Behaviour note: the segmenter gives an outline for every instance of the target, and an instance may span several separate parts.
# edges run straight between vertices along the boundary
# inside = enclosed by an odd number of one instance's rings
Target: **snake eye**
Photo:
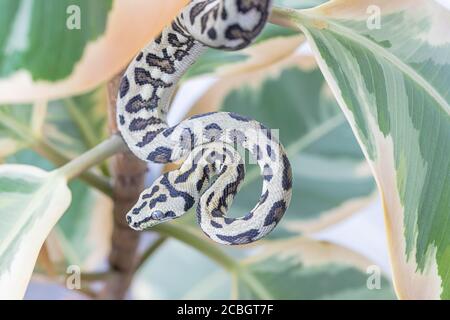
[[[155,220],[159,220],[165,217],[164,213],[162,211],[156,210],[158,211],[154,211],[151,215],[151,218]]]

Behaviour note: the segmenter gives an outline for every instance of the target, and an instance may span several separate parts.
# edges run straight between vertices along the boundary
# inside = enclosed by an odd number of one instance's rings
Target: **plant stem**
[[[71,160],[63,155],[57,150],[43,140],[39,141],[32,145],[32,149],[43,156],[57,166],[63,166],[71,161]],[[106,195],[110,197],[112,196],[112,189],[108,178],[104,176],[95,173],[91,171],[86,171],[79,175],[81,179],[91,186],[100,191]]]
[[[33,150],[41,155],[57,166],[62,166],[71,161],[69,158],[65,156],[58,150],[47,142],[42,137],[38,137],[33,134],[29,128],[17,121],[12,117],[5,114],[1,114],[0,119],[0,124],[8,129],[22,141],[29,145]],[[110,197],[112,196],[112,189],[108,179],[95,173],[90,171],[81,173],[80,178],[87,183]]]
[[[121,151],[126,150],[126,146],[122,138],[118,135],[112,135],[111,137],[85,153],[71,161],[62,167],[57,170],[62,174],[69,180],[74,178],[81,174],[88,169],[93,166],[105,160],[116,153]]]
[[[211,259],[213,260],[226,270],[244,281],[256,296],[261,299],[270,299],[271,295],[264,286],[254,275],[251,271],[246,268],[241,266],[238,261],[237,261],[219,249],[217,245],[206,239],[200,237],[193,232],[188,230],[187,227],[181,227],[174,223],[167,223],[158,225],[152,228],[151,231],[155,231],[163,235],[172,237],[194,248]]]
[[[105,280],[113,276],[114,273],[110,271],[106,271],[108,272],[101,272],[85,273],[81,273],[80,278],[83,282],[92,282]]]
[[[29,144],[33,144],[36,140],[36,139],[33,135],[33,134],[29,128],[17,121],[11,116],[3,112],[1,112],[0,117],[0,124],[4,127],[6,128],[23,141]]]
[[[299,28],[295,21],[295,17],[297,13],[297,10],[290,8],[285,8],[274,6],[271,11],[271,13],[268,20],[270,23],[298,31],[300,29]]]
[[[97,143],[97,137],[91,126],[84,120],[86,120],[83,114],[81,113],[79,108],[73,99],[73,98],[64,99],[64,103],[71,118],[76,125],[82,137],[87,148],[90,149],[94,147]]]
[[[32,107],[32,112],[31,119],[30,123],[31,131],[35,136],[40,136],[42,135],[43,127],[45,123],[45,119],[47,114],[48,109],[48,105],[47,101],[36,101]]]
[[[84,141],[85,146],[89,149],[91,149],[97,145],[99,141],[98,140],[97,135],[91,124],[87,120],[84,114],[80,110],[80,109],[72,97],[64,100],[64,103],[66,107],[70,117],[77,127]],[[106,163],[99,164],[100,169],[105,176],[109,176],[109,172],[108,167]]]

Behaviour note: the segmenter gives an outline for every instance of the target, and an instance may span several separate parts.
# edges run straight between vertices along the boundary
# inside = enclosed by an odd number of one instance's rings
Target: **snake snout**
[[[133,229],[139,231],[141,230],[140,225],[140,223],[131,215],[133,214],[128,213],[126,216],[126,220],[128,225]]]
[[[131,228],[135,230],[140,231],[150,228],[165,221],[170,220],[176,217],[175,213],[172,211],[166,211],[166,212],[159,210],[155,210],[148,213],[139,215],[135,215],[132,213],[128,213],[126,216],[126,220],[128,224]]]
[[[126,221],[130,228],[131,228],[137,231],[141,231],[145,229],[149,218],[146,218],[146,217],[139,214],[140,215],[135,214],[132,210],[131,212],[127,213],[126,217]]]

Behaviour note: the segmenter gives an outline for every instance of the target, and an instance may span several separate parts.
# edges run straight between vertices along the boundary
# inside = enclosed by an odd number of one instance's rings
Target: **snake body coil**
[[[117,103],[117,120],[119,129],[128,146],[135,155],[144,160],[164,164],[186,158],[180,169],[166,173],[156,180],[150,188],[142,192],[137,203],[127,215],[127,221],[133,229],[142,230],[162,222],[179,217],[197,204],[197,219],[203,231],[212,239],[223,244],[242,244],[254,241],[268,234],[281,219],[290,202],[292,181],[290,164],[282,146],[269,130],[260,123],[235,113],[215,112],[193,116],[172,127],[168,126],[166,119],[170,98],[179,79],[207,47],[229,50],[236,50],[248,46],[264,27],[270,11],[271,0],[193,0],[161,34],[137,55],[128,68],[121,81]],[[244,179],[245,168],[239,153],[234,149],[238,146],[247,149],[257,161],[263,176],[263,190],[258,204],[243,218],[226,218],[226,212]]]

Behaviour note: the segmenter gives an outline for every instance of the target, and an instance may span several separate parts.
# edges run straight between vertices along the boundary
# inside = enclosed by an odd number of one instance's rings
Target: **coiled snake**
[[[132,152],[141,159],[157,163],[166,163],[185,159],[180,169],[166,173],[157,179],[151,187],[142,192],[137,203],[127,215],[127,222],[133,229],[143,230],[162,222],[179,217],[197,204],[197,220],[203,231],[216,242],[232,245],[249,243],[267,235],[280,221],[290,202],[292,179],[290,163],[282,146],[269,130],[259,122],[234,113],[216,112],[196,115],[169,128],[166,120],[170,98],[179,79],[207,47],[229,50],[236,50],[246,47],[262,30],[270,13],[271,0],[192,0],[160,35],[138,54],[129,66],[121,81],[117,102],[117,121],[120,132]],[[248,214],[241,218],[226,217],[226,212],[243,181],[245,168],[240,155],[236,150],[238,146],[247,149],[259,165],[263,178],[262,194],[257,204]]]

